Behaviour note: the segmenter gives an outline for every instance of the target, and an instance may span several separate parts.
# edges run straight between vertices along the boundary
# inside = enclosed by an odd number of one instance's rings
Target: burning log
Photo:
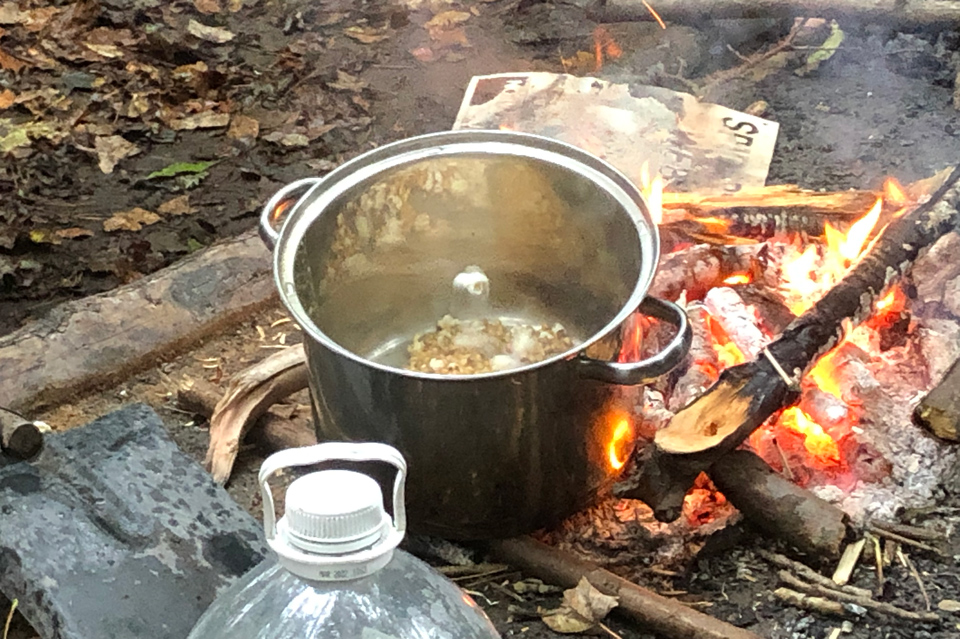
[[[29,459],[38,454],[43,445],[43,429],[38,423],[28,420],[16,413],[0,408],[0,450],[20,459]]]
[[[752,359],[758,356],[769,340],[758,327],[758,319],[754,310],[748,307],[736,291],[728,287],[717,287],[710,290],[704,298],[704,305],[712,317],[722,328],[726,335],[742,354]]]
[[[680,516],[683,496],[698,475],[735,448],[751,433],[775,413],[799,398],[799,376],[840,340],[847,319],[857,323],[870,315],[874,302],[892,282],[906,271],[921,251],[960,223],[960,212],[957,208],[960,192],[954,185],[960,177],[959,167],[929,201],[891,223],[847,275],[813,306],[794,321],[756,360],[727,369],[712,388],[677,414],[667,427],[657,432],[640,470],[637,487],[631,496],[646,501],[660,520],[673,520]]]
[[[754,633],[732,625],[688,607],[677,601],[657,594],[567,552],[547,545],[528,537],[521,537],[491,543],[491,552],[498,560],[516,567],[549,583],[567,588],[575,587],[584,576],[600,592],[618,598],[620,609],[657,635],[674,639],[761,639]]]
[[[848,18],[885,23],[894,23],[899,26],[947,23],[960,23],[960,5],[951,0],[810,0],[716,0],[706,3],[693,3],[686,0],[657,0],[652,5],[661,19],[667,22],[702,23],[710,20],[727,19],[791,18],[809,16],[828,18]],[[641,0],[598,0],[588,11],[589,17],[598,22],[646,21],[655,19],[649,8],[651,4]]]
[[[948,371],[941,382],[928,394],[921,401],[914,411],[914,422],[943,440],[955,442],[960,441],[960,360],[957,360]]]
[[[847,515],[838,508],[776,473],[758,456],[746,450],[737,450],[724,455],[709,469],[708,474],[718,489],[743,515],[753,525],[775,539],[782,539],[802,552],[820,558],[834,558],[839,556],[843,543],[849,535]]]

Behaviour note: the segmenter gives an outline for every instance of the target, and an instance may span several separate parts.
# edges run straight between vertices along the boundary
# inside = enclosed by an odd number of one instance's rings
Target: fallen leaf
[[[471,13],[465,11],[449,10],[437,14],[424,25],[427,30],[441,29],[446,29],[457,25],[467,21],[471,17]]]
[[[619,604],[617,598],[602,593],[593,586],[586,578],[582,577],[576,588],[569,589],[564,591],[563,604],[557,609],[545,612],[542,617],[545,624],[555,631],[566,634],[577,634],[585,632],[598,625],[609,612]]]
[[[16,99],[16,95],[12,90],[6,89],[0,93],[0,110],[5,109],[12,105]]]
[[[414,58],[422,62],[432,62],[435,58],[434,52],[430,48],[421,46],[409,51]]]
[[[88,42],[82,43],[85,47],[101,56],[108,58],[118,58],[123,56],[123,51],[119,46],[111,44],[96,44]]]
[[[945,599],[940,601],[937,605],[938,609],[948,612],[960,612],[960,601],[948,599]]]
[[[53,244],[57,245],[61,244],[61,238],[55,234],[55,232],[49,229],[32,229],[29,233],[29,237],[30,241],[36,244]]]
[[[139,207],[126,211],[118,212],[103,222],[103,227],[104,231],[111,232],[121,230],[134,231],[138,231],[144,226],[153,224],[161,220],[160,216],[154,213]]]
[[[195,20],[191,19],[188,24],[187,31],[192,35],[204,40],[220,44],[230,41],[235,37],[235,34],[223,28],[210,26],[205,25]]]
[[[382,41],[390,37],[385,27],[381,28],[358,26],[352,26],[344,29],[344,34],[353,39],[365,44],[370,44]]]
[[[243,4],[244,0],[227,0],[227,7],[230,12],[234,13],[238,11],[243,8]]]
[[[19,72],[26,64],[24,62],[0,49],[0,67],[15,73]]]
[[[30,15],[20,10],[16,2],[7,2],[0,5],[0,24],[5,25],[15,25],[25,23]]]
[[[222,9],[219,0],[194,0],[194,6],[200,13],[208,15],[219,13]]]
[[[314,170],[327,172],[335,169],[338,165],[337,163],[327,159],[311,159],[306,162],[307,166]]]
[[[230,114],[226,113],[217,113],[209,111],[172,120],[168,123],[171,128],[175,130],[193,130],[199,128],[214,128],[227,126],[230,121]]]
[[[293,147],[303,147],[308,145],[310,140],[305,134],[296,132],[290,133],[274,132],[265,137],[264,139],[271,142],[277,142],[284,146]]]
[[[240,140],[249,140],[256,139],[259,133],[260,126],[258,121],[254,118],[243,115],[235,115],[232,120],[229,128],[227,132],[227,137]]]
[[[467,47],[471,46],[467,38],[465,31],[459,27],[447,30],[431,31],[430,34],[431,38],[436,44],[439,49],[453,48],[454,46]]]
[[[337,70],[337,80],[332,82],[327,83],[327,86],[334,89],[353,91],[355,92],[360,91],[368,86],[368,83],[355,76],[349,74],[341,70]]]
[[[64,239],[72,239],[93,236],[94,232],[88,229],[80,227],[72,227],[70,228],[57,230],[55,234]]]
[[[11,119],[0,119],[0,153],[7,153],[17,148],[30,146],[33,139],[47,139],[53,142],[59,142],[68,132],[63,123],[39,121],[16,124]]]
[[[185,194],[174,198],[163,203],[158,207],[157,212],[164,215],[170,215],[177,216],[194,213],[196,210],[189,204],[189,195]]]
[[[106,174],[112,173],[117,163],[122,159],[139,153],[140,149],[134,144],[128,141],[120,135],[110,135],[112,136],[96,137],[94,145],[98,158],[99,169]]]
[[[216,161],[201,161],[196,163],[179,162],[171,164],[158,171],[153,172],[146,177],[147,180],[157,178],[172,177],[184,174],[200,174],[205,172],[211,167],[217,163]]]
[[[795,70],[795,74],[799,76],[804,76],[818,69],[822,63],[830,59],[840,47],[845,38],[845,34],[839,26],[838,22],[833,19],[830,23],[830,34],[820,47],[819,47],[808,56],[805,63],[802,67]]]

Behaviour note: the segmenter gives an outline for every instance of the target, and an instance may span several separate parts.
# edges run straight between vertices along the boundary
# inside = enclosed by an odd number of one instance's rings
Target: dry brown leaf
[[[466,11],[448,10],[437,14],[424,25],[427,30],[446,29],[461,24],[469,19],[472,14]]]
[[[29,16],[28,12],[22,12],[16,2],[5,2],[0,7],[0,24],[5,25],[15,25],[25,23]]]
[[[416,59],[421,62],[433,62],[436,58],[434,52],[428,47],[422,47],[422,46],[410,50],[409,53]]]
[[[97,44],[84,41],[83,46],[103,57],[110,58],[118,58],[123,56],[123,51],[119,46],[111,44]]]
[[[329,87],[335,89],[353,91],[355,92],[360,91],[368,86],[368,83],[355,76],[349,74],[341,70],[337,70],[337,80],[326,84]]]
[[[26,64],[26,63],[0,49],[0,67],[15,73],[19,72]]]
[[[308,145],[311,140],[304,133],[296,132],[285,133],[279,132],[274,132],[265,137],[264,139],[271,142],[276,142],[284,146],[293,147],[304,147]]]
[[[96,137],[94,145],[98,158],[99,169],[104,173],[108,174],[112,173],[117,163],[122,159],[139,153],[140,149],[134,144],[119,135]]]
[[[160,216],[154,213],[139,207],[127,211],[117,212],[103,223],[104,231],[111,232],[120,230],[133,231],[138,231],[144,226],[153,224],[161,220]]]
[[[436,43],[438,49],[448,49],[456,46],[467,47],[471,47],[463,28],[457,27],[456,28],[445,30],[435,30],[430,32],[431,39]]]
[[[197,210],[191,206],[189,200],[189,195],[185,194],[167,201],[163,203],[158,207],[157,212],[164,215],[170,215],[177,216],[194,213]]]
[[[0,110],[5,109],[12,105],[16,99],[16,95],[12,90],[6,89],[0,93]]]
[[[208,111],[172,120],[168,123],[171,128],[175,130],[192,130],[200,128],[214,128],[227,126],[230,121],[230,114]]]
[[[232,13],[236,13],[238,11],[243,8],[243,4],[244,0],[227,0],[227,6],[228,10]]]
[[[382,41],[390,37],[385,27],[379,28],[359,26],[352,26],[344,29],[344,34],[353,39],[365,44],[370,44]]]
[[[563,603],[558,609],[545,612],[542,618],[545,624],[555,631],[566,634],[576,634],[583,633],[598,625],[611,610],[619,604],[617,598],[604,594],[595,588],[586,578],[582,577],[576,588],[564,590]]]
[[[75,239],[77,238],[93,236],[94,232],[88,229],[79,227],[71,227],[71,228],[56,230],[56,235],[64,239]]]
[[[208,15],[219,13],[222,9],[219,0],[194,0],[194,6],[200,13]]]
[[[259,122],[254,118],[243,115],[235,115],[232,119],[230,126],[227,132],[227,137],[240,140],[249,140],[256,139],[259,133]]]
[[[220,44],[230,41],[235,37],[235,34],[224,28],[209,26],[203,24],[195,20],[191,19],[188,24],[187,31],[192,35],[204,40]]]

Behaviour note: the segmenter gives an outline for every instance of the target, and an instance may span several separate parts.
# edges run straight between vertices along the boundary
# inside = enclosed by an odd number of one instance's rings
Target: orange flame
[[[639,313],[634,313],[628,317],[621,332],[622,340],[620,351],[618,357],[618,362],[638,362],[641,358],[641,351],[644,333],[642,319]]]
[[[854,260],[856,260],[879,219],[882,208],[883,201],[880,197],[865,216],[856,221],[845,235],[837,230],[827,222],[825,226],[826,243],[831,254],[838,255],[843,259],[844,264],[842,268],[846,270]]]
[[[753,277],[748,273],[737,273],[729,276],[723,280],[723,284],[732,285],[747,284],[751,282]]]
[[[817,387],[843,401],[842,390],[839,383],[837,372],[838,365],[836,361],[837,351],[835,348],[820,358],[814,367],[808,372],[807,376]]]
[[[640,189],[646,200],[648,205],[649,211],[654,223],[658,225],[662,223],[663,217],[663,196],[664,182],[662,176],[658,173],[651,178],[650,173],[649,162],[645,160],[641,165],[640,174]]]
[[[613,470],[619,470],[625,465],[628,459],[628,452],[624,450],[632,439],[632,428],[629,418],[621,415],[616,421],[611,439],[607,447],[608,463]]]
[[[705,313],[708,328],[713,339],[711,341],[721,369],[725,369],[745,362],[746,358],[740,348],[733,342],[729,338],[726,332],[720,324],[711,314]]]
[[[646,0],[642,0],[642,3],[662,29],[666,29],[666,25],[661,17],[650,4]]]
[[[894,177],[888,177],[885,182],[883,187],[884,199],[897,207],[901,207],[909,203],[910,199],[906,194],[899,182]]]
[[[906,306],[906,296],[900,286],[894,286],[885,296],[876,302],[874,308],[876,313],[885,315],[897,313],[901,312]]]
[[[784,411],[778,423],[786,428],[804,436],[804,446],[809,453],[822,463],[830,465],[840,464],[840,452],[837,444],[830,435],[825,432],[822,427],[803,411],[796,407],[791,407]]]

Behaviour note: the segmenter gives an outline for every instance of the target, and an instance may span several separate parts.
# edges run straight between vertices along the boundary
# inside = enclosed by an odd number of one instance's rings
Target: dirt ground
[[[323,173],[360,152],[395,139],[450,128],[469,77],[477,74],[523,70],[570,71],[684,89],[781,39],[790,25],[776,21],[729,21],[661,29],[651,22],[611,27],[624,54],[598,71],[561,62],[593,51],[593,27],[575,0],[467,2],[397,2],[202,0],[161,3],[156,0],[92,0],[84,3],[0,3],[0,209],[0,334],[7,333],[62,300],[107,290],[140,277],[208,244],[253,227],[260,206],[277,187],[296,178]],[[765,100],[764,116],[780,122],[781,130],[768,182],[827,189],[876,188],[887,174],[909,183],[957,162],[960,116],[952,104],[960,38],[956,31],[912,31],[845,21],[843,45],[814,73],[801,78],[788,66],[761,78],[737,77],[710,88],[706,98],[736,109]],[[277,346],[280,334],[296,340],[276,308],[195,350],[117,386],[37,416],[60,429],[80,425],[124,403],[141,400],[157,408],[178,444],[200,461],[208,440],[204,423],[176,409],[171,394],[186,377],[224,381]],[[772,639],[824,638],[843,621],[786,607],[772,599],[777,573],[752,551],[770,543],[746,531],[675,576],[657,577],[646,584]],[[556,606],[560,595],[517,595],[511,586],[520,576],[508,573],[467,585],[506,636],[557,637],[540,622],[535,609]],[[960,636],[960,616],[944,613],[945,623],[934,626],[877,617],[851,618],[850,639],[893,637],[937,639]],[[960,599],[960,548],[945,557],[909,551],[931,600]],[[230,495],[256,515],[255,472],[266,451],[242,449]],[[917,581],[896,562],[889,570],[881,598],[915,610],[924,607]],[[915,515],[914,521],[943,525],[960,517],[960,472],[946,480],[939,509]],[[625,639],[649,637],[615,615],[609,627]],[[862,561],[853,582],[873,589],[876,579],[870,565]],[[23,639],[33,634],[18,620],[9,637]],[[427,25],[446,10],[461,12]]]

